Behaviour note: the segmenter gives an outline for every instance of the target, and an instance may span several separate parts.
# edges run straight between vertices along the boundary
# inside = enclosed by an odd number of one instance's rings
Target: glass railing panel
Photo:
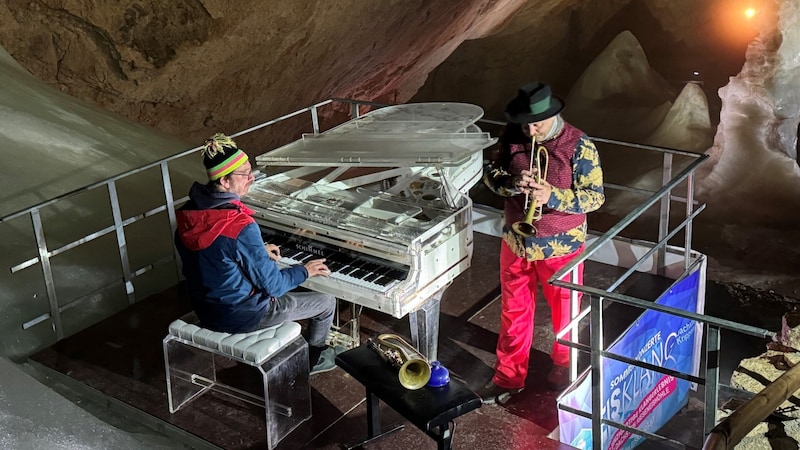
[[[109,197],[108,189],[104,187],[94,189],[82,192],[72,197],[46,206],[41,209],[42,222],[48,250],[53,251],[86,237],[113,225],[113,217]]]
[[[67,337],[87,328],[87,324],[94,324],[130,306],[124,284],[116,283],[104,286],[62,307],[61,318],[64,336]]]
[[[115,182],[121,215],[123,220],[146,213],[148,211],[164,205],[165,201],[163,192],[164,190],[160,166],[155,166],[120,179]]]
[[[167,212],[163,211],[153,215],[139,219],[125,227],[125,233],[128,255],[131,271],[135,272],[164,259],[174,258],[174,249],[171,226]],[[137,298],[141,297],[137,292]]]
[[[116,234],[109,233],[50,259],[59,307],[67,305],[84,296],[113,283],[122,283],[122,272]],[[95,304],[89,307],[99,306]]]
[[[50,307],[41,267],[38,263],[23,268],[19,268],[12,274],[12,268],[38,257],[38,251],[29,215],[24,215],[0,224],[0,354],[16,359],[55,342],[56,338],[51,322],[48,318]]]

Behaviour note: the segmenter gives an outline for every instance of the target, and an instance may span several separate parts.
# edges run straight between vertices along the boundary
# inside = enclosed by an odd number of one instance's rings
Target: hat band
[[[237,150],[236,152],[219,164],[211,168],[207,169],[208,176],[211,181],[218,179],[230,173],[248,161],[248,156],[241,150]]]
[[[542,113],[546,111],[550,108],[551,104],[551,97],[548,96],[544,99],[538,101],[529,105],[530,107],[531,114],[538,114]]]

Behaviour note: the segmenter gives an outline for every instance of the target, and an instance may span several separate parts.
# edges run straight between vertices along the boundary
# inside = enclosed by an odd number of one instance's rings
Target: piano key
[[[326,264],[331,271],[333,272],[337,272],[341,269],[345,267],[345,265],[337,261],[327,261],[326,259]]]
[[[299,253],[300,252],[296,250],[291,248],[282,248],[281,251],[281,255],[284,257],[291,258]]]
[[[315,255],[311,253],[305,253],[301,252],[301,254],[294,259],[296,259],[302,263],[305,263],[314,259],[318,259],[318,257],[315,257]]]
[[[378,285],[374,283],[366,282],[362,280],[345,275],[331,273],[330,278],[345,282],[349,284],[374,291],[381,292],[386,292],[392,286],[388,283],[383,285]]]
[[[380,277],[376,280],[374,280],[374,283],[381,286],[386,286],[393,281],[395,281],[395,279],[388,277],[384,275]]]
[[[278,265],[287,266],[302,264],[313,259],[326,258],[326,264],[331,271],[331,275],[327,279],[333,280],[337,283],[344,283],[351,286],[380,294],[384,294],[394,285],[404,280],[408,273],[408,268],[399,265],[390,261],[383,262],[368,256],[364,257],[352,250],[340,248],[329,248],[325,244],[304,238],[299,238],[293,235],[289,237],[276,231],[262,228],[262,233],[265,242],[280,246],[281,258]],[[328,282],[316,279],[315,283],[326,283]]]
[[[365,278],[372,273],[362,268],[359,268],[351,275],[362,280],[366,281]]]
[[[393,269],[384,275],[387,277],[393,279],[405,279],[405,275],[397,269]]]
[[[370,272],[374,272],[380,268],[381,267],[377,264],[369,262],[365,262],[361,267],[365,270],[366,270]]]
[[[341,270],[340,269],[340,274],[345,275],[352,275],[358,268],[357,266],[353,265],[349,265]]]
[[[371,272],[365,277],[363,279],[368,282],[373,282],[373,281],[381,276],[379,273],[375,272]]]

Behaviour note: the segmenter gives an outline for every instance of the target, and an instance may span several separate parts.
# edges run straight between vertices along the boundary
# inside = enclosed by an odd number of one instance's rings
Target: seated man
[[[309,319],[307,338],[310,349],[311,375],[335,369],[335,350],[326,347],[325,342],[334,317],[336,299],[331,295],[314,292],[289,292],[310,277],[330,274],[323,258],[280,270],[275,262],[281,258],[279,248],[271,244],[264,244],[259,227],[251,216],[254,212],[240,201],[240,197],[246,194],[254,179],[248,157],[231,138],[220,132],[205,142],[202,154],[209,181],[206,185],[195,182],[189,192],[189,201],[176,212],[177,225],[175,243],[181,258],[191,304],[203,327],[219,332],[238,333],[250,332],[288,321]]]

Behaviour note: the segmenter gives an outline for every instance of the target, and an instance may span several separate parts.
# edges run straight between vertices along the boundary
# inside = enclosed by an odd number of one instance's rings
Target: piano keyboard
[[[283,267],[304,263],[310,260],[322,258],[326,259],[325,265],[332,271],[328,278],[363,288],[374,292],[385,293],[408,276],[409,268],[393,262],[370,257],[347,249],[341,248],[332,249],[322,243],[262,227],[261,229],[265,244],[276,244],[280,249],[281,258],[278,264]]]

